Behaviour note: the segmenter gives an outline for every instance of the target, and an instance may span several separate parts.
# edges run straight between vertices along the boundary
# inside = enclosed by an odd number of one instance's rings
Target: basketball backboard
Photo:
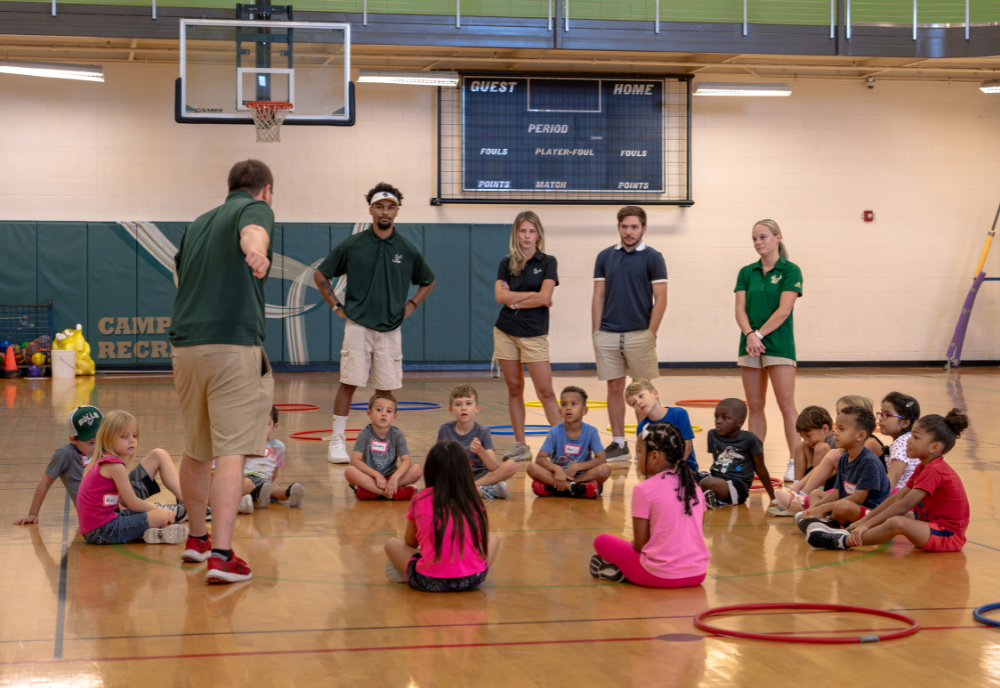
[[[290,101],[294,106],[285,120],[285,125],[305,124],[351,126],[354,122],[353,85],[350,81],[350,24],[313,22],[183,19],[180,23],[180,76],[176,87],[175,120],[182,123],[252,124],[253,116],[246,103],[252,101]]]

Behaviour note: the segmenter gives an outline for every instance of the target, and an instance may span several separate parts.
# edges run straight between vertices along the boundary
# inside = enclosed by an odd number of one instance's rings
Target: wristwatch
[[[334,307],[334,310],[341,309],[343,309],[343,304],[337,301]]]

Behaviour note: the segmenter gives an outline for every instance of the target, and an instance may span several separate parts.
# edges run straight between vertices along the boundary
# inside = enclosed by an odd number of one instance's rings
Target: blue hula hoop
[[[397,410],[400,412],[405,411],[417,411],[441,409],[443,406],[439,403],[416,401],[399,401]],[[351,403],[351,409],[358,410],[368,410],[368,403],[363,402]]]
[[[992,611],[1000,608],[1000,603],[993,603],[978,607],[973,612],[974,619],[979,622],[989,626],[1000,628],[1000,620],[993,619],[983,616],[984,612]]]
[[[525,425],[525,435],[547,435],[550,429],[549,425]],[[509,436],[514,434],[512,425],[497,425],[493,426],[487,426],[493,435]],[[531,430],[528,429],[535,428]]]

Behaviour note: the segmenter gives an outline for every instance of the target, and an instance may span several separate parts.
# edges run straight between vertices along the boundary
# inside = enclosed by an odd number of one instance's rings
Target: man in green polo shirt
[[[371,230],[355,234],[339,244],[315,271],[314,278],[322,296],[338,316],[347,318],[340,367],[340,381],[333,409],[333,436],[329,444],[328,459],[331,463],[350,463],[345,434],[348,415],[355,390],[368,385],[369,375],[377,393],[387,393],[402,386],[402,355],[400,326],[430,293],[434,286],[434,276],[416,247],[394,231],[394,222],[404,195],[396,188],[382,181],[365,195],[373,221]],[[339,302],[329,279],[347,275],[346,302]],[[406,298],[411,284],[419,287],[412,298]]]
[[[273,174],[264,163],[251,159],[233,165],[228,178],[229,193],[224,204],[198,217],[186,230],[175,260],[178,291],[173,308],[170,334],[174,379],[181,403],[185,448],[179,475],[190,519],[190,536],[181,559],[191,562],[207,562],[207,583],[234,583],[253,577],[245,562],[233,554],[231,541],[242,490],[245,457],[266,455],[267,418],[272,404],[273,380],[269,364],[261,346],[265,338],[264,285],[272,259],[271,242],[274,220],[272,209]],[[214,544],[209,538],[206,523],[206,506],[211,498]]]

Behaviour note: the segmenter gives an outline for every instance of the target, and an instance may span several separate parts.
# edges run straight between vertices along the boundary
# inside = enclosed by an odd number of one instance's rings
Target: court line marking
[[[284,629],[268,629],[244,631],[226,631],[117,636],[87,636],[66,638],[67,642],[85,642],[123,640],[144,640],[148,639],[255,635],[268,634],[319,633],[433,629],[442,628],[487,628],[495,626],[569,624],[578,623],[598,623],[628,621],[654,621],[684,619],[693,619],[693,614],[645,617],[633,617],[533,620],[497,622],[468,623],[383,626],[343,627]],[[812,611],[777,610],[773,611],[750,611],[739,616],[778,615],[794,614],[799,615],[810,615],[830,613],[822,610]],[[968,607],[894,608],[887,611],[905,612],[922,611],[965,611],[978,608],[973,606]],[[52,642],[53,638],[33,639],[0,640],[0,644]]]
[[[65,495],[61,554],[60,567],[54,649],[53,653],[54,659],[62,659],[63,653],[65,622],[67,578],[68,560],[70,496],[67,490]]]
[[[274,655],[332,654],[364,652],[427,650],[464,648],[492,648],[497,647],[582,644],[617,642],[635,642],[657,640],[655,636],[640,637],[548,640],[512,641],[496,643],[461,643],[430,645],[403,645],[379,647],[309,649],[293,650],[256,650],[243,652],[202,653],[143,656],[83,658],[0,662],[0,666],[94,663],[153,660],[214,658],[229,657],[256,657]],[[968,630],[975,629],[996,630],[995,628],[979,624],[974,626],[955,626],[921,627],[921,631],[958,630]],[[704,638],[721,639],[729,639],[725,635],[709,634]],[[783,634],[815,634],[814,630],[813,631],[785,632]],[[888,629],[866,629],[870,630],[890,630]]]
[[[971,541],[967,541],[967,544],[973,544],[990,550],[1000,552],[1000,549],[991,546],[976,542]]]

